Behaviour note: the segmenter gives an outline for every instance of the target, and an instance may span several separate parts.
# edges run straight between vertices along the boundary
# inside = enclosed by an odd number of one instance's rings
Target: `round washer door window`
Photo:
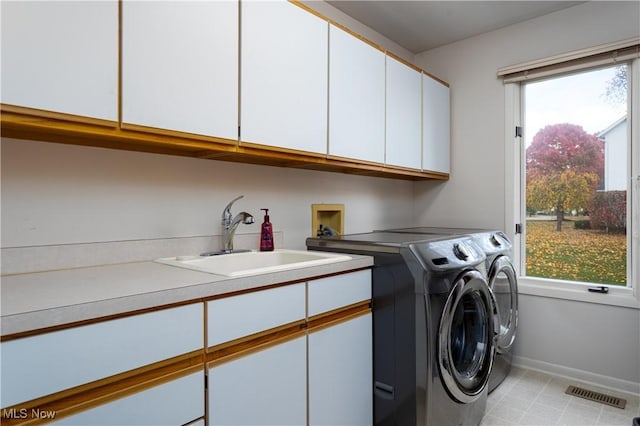
[[[518,314],[517,277],[511,262],[507,256],[499,256],[493,263],[489,272],[489,287],[492,291],[495,298],[499,321],[498,330],[498,337],[496,347],[497,353],[503,353],[509,350],[513,344],[517,328]]]
[[[494,344],[496,313],[493,295],[482,275],[477,271],[467,271],[458,278],[447,299],[440,322],[438,341],[439,341],[438,356],[441,376],[445,386],[451,395],[460,402],[469,403],[478,399],[487,385],[492,366],[495,349]]]

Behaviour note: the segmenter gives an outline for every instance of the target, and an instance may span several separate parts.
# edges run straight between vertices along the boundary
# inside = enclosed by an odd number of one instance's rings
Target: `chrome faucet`
[[[244,197],[241,195],[230,202],[225,208],[222,214],[223,238],[223,253],[230,253],[234,251],[233,246],[233,238],[237,228],[240,223],[246,224],[250,224],[254,223],[254,217],[250,214],[246,212],[242,212],[233,217],[231,211],[231,207],[235,202]]]

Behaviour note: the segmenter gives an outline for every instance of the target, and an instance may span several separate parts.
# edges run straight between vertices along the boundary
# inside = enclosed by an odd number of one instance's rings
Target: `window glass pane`
[[[528,276],[592,283],[627,285],[627,226],[628,138],[627,101],[629,70],[627,65],[621,65],[524,84],[525,146],[526,239],[525,269]]]

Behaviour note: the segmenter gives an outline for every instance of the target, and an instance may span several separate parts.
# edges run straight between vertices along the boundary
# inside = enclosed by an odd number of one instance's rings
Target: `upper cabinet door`
[[[123,2],[123,24],[122,81],[123,123],[133,124],[236,140],[238,136],[238,2],[229,0],[211,2],[187,1],[155,2],[127,1]]]
[[[449,87],[427,75],[423,74],[423,153],[422,166],[424,170],[446,173],[450,173],[450,98]]]
[[[329,70],[329,155],[381,163],[384,162],[385,111],[385,54],[379,50],[343,30],[331,25],[330,29]]]
[[[328,69],[328,23],[296,5],[285,1],[250,1],[241,3],[242,10],[241,41],[241,141],[289,149],[326,154],[327,150],[327,91]]]
[[[387,55],[386,62],[387,66],[386,93],[386,164],[417,169],[421,169],[421,73],[414,69]]]
[[[73,1],[63,2],[3,1],[1,17],[2,103],[111,121],[117,121],[118,81],[118,1]]]

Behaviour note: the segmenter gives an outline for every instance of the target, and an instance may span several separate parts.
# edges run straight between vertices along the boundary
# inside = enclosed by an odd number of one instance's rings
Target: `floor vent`
[[[567,389],[565,393],[574,396],[593,401],[605,404],[610,405],[617,408],[624,409],[626,405],[626,400],[621,398],[616,397],[593,391],[571,385]]]

